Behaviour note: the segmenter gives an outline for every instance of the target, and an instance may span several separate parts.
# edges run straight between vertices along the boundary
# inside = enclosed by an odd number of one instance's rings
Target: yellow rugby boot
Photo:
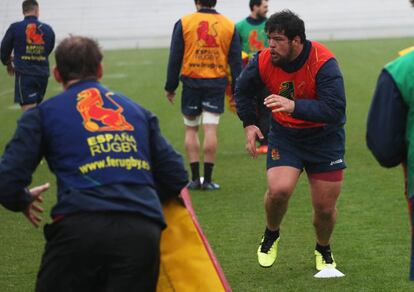
[[[262,267],[266,268],[271,267],[276,260],[277,256],[278,243],[280,239],[280,237],[279,237],[275,240],[272,239],[264,236],[262,239],[261,244],[260,244],[257,252],[259,265]]]
[[[336,267],[336,263],[333,256],[332,252],[330,250],[326,252],[322,253],[316,250],[314,252],[315,256],[316,270],[320,271],[327,268],[331,267],[334,268]]]

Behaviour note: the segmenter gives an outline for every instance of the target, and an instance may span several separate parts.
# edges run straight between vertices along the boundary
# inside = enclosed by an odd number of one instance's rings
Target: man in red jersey
[[[269,150],[267,156],[267,191],[265,195],[266,227],[262,241],[257,252],[259,263],[262,267],[270,267],[276,261],[280,225],[288,207],[288,203],[302,171],[306,171],[309,181],[314,212],[313,221],[316,233],[316,244],[315,253],[317,270],[336,266],[330,247],[330,241],[336,220],[336,202],[339,196],[343,179],[344,159],[344,149],[345,97],[343,79],[334,55],[323,45],[306,39],[304,23],[297,15],[287,9],[272,15],[267,22],[265,28],[269,41],[269,47],[253,57],[236,82],[236,98],[238,114],[243,123],[246,137],[246,149],[254,159],[257,155],[255,144],[256,136],[263,137],[261,131],[254,125],[256,114],[253,100],[258,88],[267,87],[271,94],[265,98],[264,104],[271,110],[273,118],[269,135]]]

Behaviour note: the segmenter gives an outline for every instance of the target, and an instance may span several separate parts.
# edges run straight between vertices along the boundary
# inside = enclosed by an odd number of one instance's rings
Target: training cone
[[[333,267],[329,267],[320,271],[313,276],[316,278],[330,278],[343,277],[346,275],[344,274],[335,268]]]

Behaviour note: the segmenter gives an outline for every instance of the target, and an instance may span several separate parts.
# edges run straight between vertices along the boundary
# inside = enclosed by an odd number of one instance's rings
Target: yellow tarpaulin
[[[187,188],[181,192],[183,203],[175,200],[170,201],[163,204],[164,213],[168,227],[163,231],[161,239],[161,255],[160,274],[158,283],[157,292],[168,292],[213,291],[211,292],[231,291],[231,289],[203,233],[193,210]]]

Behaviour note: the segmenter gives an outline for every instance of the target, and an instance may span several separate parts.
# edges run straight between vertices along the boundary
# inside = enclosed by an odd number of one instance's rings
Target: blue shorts
[[[214,88],[193,88],[183,85],[182,93],[181,108],[183,115],[188,116],[198,116],[204,111],[220,114],[224,112],[224,108],[225,88],[220,89]]]
[[[280,166],[290,166],[301,170],[305,169],[307,173],[322,173],[346,168],[344,159],[345,145],[345,134],[343,128],[339,128],[324,135],[324,128],[310,129],[289,129],[283,130],[281,126],[275,127],[274,121],[268,137],[269,140],[267,158],[267,169]],[[305,134],[301,138],[301,130]]]
[[[45,94],[48,82],[48,76],[40,76],[26,75],[15,72],[15,97],[14,102],[23,105],[39,103],[42,101]]]

